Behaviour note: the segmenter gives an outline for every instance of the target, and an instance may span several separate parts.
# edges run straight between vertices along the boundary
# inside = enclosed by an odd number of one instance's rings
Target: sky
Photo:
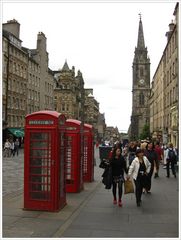
[[[141,13],[142,19],[145,43],[151,63],[151,80],[156,70],[167,42],[165,34],[168,30],[168,26],[172,19],[174,20],[173,12],[177,1],[96,1],[63,1],[17,1],[6,1],[4,0],[2,4],[2,22],[4,23],[15,18],[21,25],[20,30],[20,37],[23,46],[31,49],[36,48],[37,34],[41,31],[46,35],[47,41],[47,51],[49,54],[49,68],[53,70],[57,70],[62,68],[66,59],[70,69],[74,65],[76,73],[79,69],[82,72],[85,84],[85,88],[93,88],[93,94],[96,100],[99,102],[100,112],[105,114],[105,118],[107,126],[118,127],[120,132],[127,132],[129,127],[132,108],[132,66],[134,55],[134,51],[137,44],[139,20],[139,13]]]

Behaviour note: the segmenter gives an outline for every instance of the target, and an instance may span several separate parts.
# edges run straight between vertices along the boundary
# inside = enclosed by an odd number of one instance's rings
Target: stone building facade
[[[53,91],[54,83],[54,77],[53,72],[49,69],[48,65],[49,63],[49,59],[47,49],[47,40],[45,35],[43,32],[39,32],[37,38],[37,45],[36,49],[33,49],[32,52],[32,56],[35,61],[39,64],[40,68],[40,83],[39,81],[40,89],[40,110],[53,110],[54,108],[54,95],[53,97],[54,89]]]
[[[176,146],[178,147],[178,133],[179,121],[178,123],[179,115],[179,79],[179,56],[178,52],[179,44],[178,38],[179,20],[179,4],[177,3],[175,7],[173,15],[175,16],[175,21],[169,24],[169,30],[166,34],[167,39],[167,43],[162,56],[159,63],[156,71],[152,80],[152,84],[150,100],[150,131],[153,138],[161,141],[164,143],[172,142]]]
[[[149,101],[148,103],[150,92],[150,60],[148,56],[147,46],[146,48],[145,46],[143,28],[141,17],[140,16],[138,35],[137,47],[135,48],[134,57],[132,68],[133,73],[132,94],[132,114],[131,118],[130,135],[130,139],[139,139],[141,134],[144,127],[144,126],[149,124]]]
[[[28,49],[24,47],[23,49],[27,52],[28,60],[28,84],[27,89],[28,87],[27,109],[27,114],[31,113],[35,111],[44,110],[53,110],[54,108],[54,96],[53,98],[54,90],[53,92],[54,86],[54,77],[53,72],[49,69],[48,64],[48,56],[46,42],[46,37],[44,33],[40,32],[39,32],[37,36],[37,45],[36,49]]]
[[[24,118],[27,112],[27,78],[28,60],[26,52],[22,48],[22,42],[19,38],[20,28],[20,24],[15,20],[11,20],[4,24],[3,25],[3,34],[2,57],[2,66],[3,74],[2,72],[3,105],[3,129],[11,127],[24,127]]]
[[[109,141],[111,145],[114,145],[115,142],[120,141],[120,135],[119,131],[117,127],[110,126],[106,126],[104,137],[104,141],[105,140]]]
[[[94,128],[95,139],[97,139],[99,135],[98,126],[99,111],[99,104],[98,102],[93,95],[93,89],[87,88],[85,90],[85,105],[84,110],[85,122],[93,126]]]
[[[70,70],[66,60],[62,69],[58,71],[54,71],[55,84],[54,91],[54,102],[55,110],[64,114],[65,114],[66,118],[76,119],[89,124],[93,125],[94,129],[95,135],[97,135],[98,131],[97,125],[99,112],[99,104],[93,95],[93,89],[84,89],[84,79],[79,69],[76,76],[75,73],[75,69],[74,65]]]
[[[105,115],[104,113],[99,113],[98,118],[97,127],[98,131],[97,129],[98,132],[97,137],[97,141],[100,142],[101,142],[101,139],[104,139],[105,133],[106,128]]]
[[[48,54],[46,50],[46,36],[42,33],[38,33],[37,42],[37,49],[29,49],[22,46],[22,42],[19,38],[20,32],[20,25],[17,21],[13,19],[3,24],[3,54],[2,52],[3,79],[3,129],[18,128],[23,128],[25,123],[25,117],[26,115],[35,111],[43,110],[47,109],[52,110],[54,109],[53,95],[54,77],[51,70],[48,67]]]
[[[81,120],[82,119],[81,112],[82,106],[84,106],[84,102],[81,101],[84,100],[84,79],[83,81],[82,73],[78,70],[77,76],[75,76],[75,69],[73,65],[72,69],[70,69],[66,61],[63,67],[60,71],[54,71],[55,84],[54,93],[54,102],[55,110],[63,114],[65,114],[66,118]]]
[[[61,70],[57,71],[53,71],[48,67],[49,61],[47,49],[47,40],[45,35],[43,32],[39,32],[37,36],[37,45],[35,49],[30,49],[22,46],[22,42],[19,37],[20,35],[20,24],[15,20],[11,20],[3,24],[3,52],[2,56],[3,76],[2,86],[3,100],[3,108],[2,112],[3,118],[3,130],[9,130],[11,128],[24,128],[25,120],[26,115],[39,110],[55,110],[65,114],[67,118],[71,118],[80,120],[83,122],[91,124],[94,126],[96,137],[98,134],[98,128],[99,104],[93,96],[93,89],[84,89],[84,80],[81,72],[78,70],[77,75],[75,75],[75,68],[69,69],[67,62],[66,62]],[[99,123],[99,128],[100,130],[101,123]]]
[[[94,126],[94,128],[97,128],[97,126],[96,126],[98,121],[99,111],[99,104],[93,95],[93,89],[85,89],[85,112],[84,110],[85,117],[85,121],[90,124]]]

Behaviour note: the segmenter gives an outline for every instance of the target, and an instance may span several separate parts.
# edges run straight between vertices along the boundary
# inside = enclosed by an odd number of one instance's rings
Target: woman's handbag
[[[105,189],[111,189],[112,183],[112,167],[111,166],[107,166],[107,168],[105,168],[103,175],[102,173],[103,180],[102,178],[102,183],[105,185]]]
[[[99,165],[99,167],[105,169],[108,165],[109,167],[109,163],[110,164],[108,160],[105,159],[101,160],[101,161]]]
[[[125,180],[124,185],[124,194],[133,193],[134,193],[134,189],[133,182],[130,180]]]

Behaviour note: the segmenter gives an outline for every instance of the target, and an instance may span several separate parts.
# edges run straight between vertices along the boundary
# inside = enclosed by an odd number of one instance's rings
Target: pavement
[[[19,156],[8,158],[3,158],[3,176],[2,231],[2,238],[94,238],[176,238],[180,239],[179,230],[179,188],[178,173],[176,180],[171,173],[170,178],[166,178],[166,171],[161,165],[160,169],[159,178],[152,178],[152,194],[144,194],[142,198],[142,206],[137,208],[134,194],[123,195],[123,208],[112,204],[112,191],[105,189],[101,181],[101,176],[104,170],[99,168],[99,164],[98,149],[96,149],[95,154],[96,161],[94,181],[90,183],[84,183],[84,189],[79,193],[66,193],[67,205],[58,212],[32,211],[23,210],[23,174],[24,170],[23,165],[24,157],[23,150],[21,150]]]

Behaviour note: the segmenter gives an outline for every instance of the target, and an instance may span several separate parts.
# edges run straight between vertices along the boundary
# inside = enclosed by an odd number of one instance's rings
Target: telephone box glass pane
[[[64,186],[65,186],[65,168],[64,159],[65,155],[64,157],[65,153],[65,142],[64,144],[65,139],[65,135],[64,133],[60,133],[60,197],[63,197],[65,193],[65,189],[61,187]]]
[[[50,200],[51,180],[50,175],[51,177],[51,134],[50,132],[46,132],[42,133],[42,132],[35,133],[30,133],[30,177],[29,181],[30,185],[30,198],[32,199],[47,200],[45,201]]]
[[[86,136],[84,136],[84,158],[83,171],[84,177],[87,173],[88,169],[88,137]]]
[[[74,161],[73,150],[73,138],[72,136],[68,136],[67,138],[66,155],[66,184],[73,184],[74,182],[74,164],[73,159]]]

